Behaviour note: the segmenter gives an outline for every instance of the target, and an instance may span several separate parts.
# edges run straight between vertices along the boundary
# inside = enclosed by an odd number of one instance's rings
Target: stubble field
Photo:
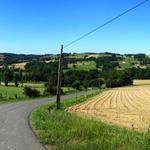
[[[102,120],[105,122],[115,124],[126,127],[131,128],[135,130],[150,130],[150,84],[149,85],[150,81],[144,81],[144,83],[141,81],[134,81],[134,83],[138,86],[117,88],[105,91],[92,99],[88,101],[81,104],[79,104],[69,108],[69,111],[75,113],[79,115],[86,116]],[[147,84],[146,86],[145,83],[147,83]]]

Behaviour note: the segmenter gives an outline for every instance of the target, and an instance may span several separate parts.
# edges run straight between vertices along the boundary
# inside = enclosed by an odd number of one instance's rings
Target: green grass
[[[51,104],[44,106],[38,108],[32,112],[30,117],[31,123],[35,130],[41,142],[45,145],[49,145],[50,149],[55,150],[111,150],[150,150],[150,133],[141,133],[112,125],[107,124],[102,122],[90,119],[82,118],[75,115],[69,113],[65,111],[66,108],[74,104],[82,102],[86,100],[83,96],[77,99],[79,100],[72,99],[62,102],[63,107],[60,111],[55,110],[55,104]]]
[[[9,83],[9,86],[5,87],[7,86],[2,86],[1,84],[0,89],[0,103],[10,102],[14,102],[19,101],[30,99],[29,97],[25,96],[24,92],[23,91],[23,87],[19,86],[20,87],[16,87],[15,88],[14,83]],[[40,91],[40,93],[41,97],[44,97],[44,93],[43,95],[45,89],[44,84],[45,83],[24,83],[23,85],[24,87],[26,86],[30,86],[28,87],[34,88]],[[70,87],[64,87],[62,88],[63,90],[64,95],[68,94],[73,93],[76,91],[74,88]]]
[[[84,62],[78,62],[75,64],[75,68],[73,68],[73,64],[69,64],[68,66],[70,69],[83,70],[89,70],[96,69],[96,63],[93,61],[84,61],[86,62],[82,61]]]
[[[132,68],[133,66],[130,62],[121,61],[120,60],[119,65],[122,69]]]
[[[71,87],[62,87],[63,93],[65,95],[71,93],[69,94],[74,93],[77,91],[73,88]]]
[[[33,88],[44,88],[44,83],[26,83],[22,84],[25,86],[29,86]]]
[[[136,64],[140,64],[140,62],[136,60],[132,57],[126,57],[126,59],[125,57],[123,61],[119,61],[119,64],[122,69],[131,68]]]
[[[19,87],[21,86],[17,87],[13,86],[13,85],[11,82],[8,87],[2,86],[0,86],[0,103],[9,102],[10,102],[20,101],[25,100],[30,98],[26,96],[25,95],[23,91],[23,87]],[[41,95],[43,95],[44,89],[44,84],[40,83],[41,84],[29,83],[25,83],[24,86],[29,86],[36,89],[40,91]]]
[[[0,101],[7,100],[11,100],[16,99],[16,97],[19,99],[23,99],[27,97],[23,94],[23,88],[18,87],[14,87],[10,86],[11,87],[7,86],[9,87],[1,86],[0,87]]]
[[[75,54],[68,57],[70,58],[83,58],[87,55],[85,54],[81,54],[83,53],[79,54]]]

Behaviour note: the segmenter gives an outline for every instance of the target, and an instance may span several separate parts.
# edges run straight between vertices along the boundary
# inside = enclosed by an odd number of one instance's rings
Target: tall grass
[[[82,97],[77,100],[73,99],[69,100],[70,101],[63,102],[63,108],[59,111],[55,109],[55,105],[51,104],[41,107],[40,107],[33,111],[30,117],[31,119],[31,123],[34,128],[37,132],[37,134],[41,142],[45,145],[50,145],[51,150],[150,150],[150,133],[141,133],[112,125],[109,125],[102,122],[90,119],[81,118],[75,115],[69,113],[64,110],[70,105],[82,102],[86,99]]]

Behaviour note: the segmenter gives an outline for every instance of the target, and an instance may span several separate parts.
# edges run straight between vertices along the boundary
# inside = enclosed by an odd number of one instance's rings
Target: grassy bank
[[[66,108],[77,103],[85,101],[86,99],[85,97],[81,97],[77,99],[72,99],[62,102],[63,109],[57,111],[55,108],[55,104],[51,104],[44,106],[38,108],[32,112],[30,118],[31,124],[36,131],[37,135],[42,143],[48,147],[53,150],[108,150],[150,150],[150,133],[141,133],[123,128],[106,124],[99,121],[88,119],[81,118],[75,115],[69,113],[65,111]]]

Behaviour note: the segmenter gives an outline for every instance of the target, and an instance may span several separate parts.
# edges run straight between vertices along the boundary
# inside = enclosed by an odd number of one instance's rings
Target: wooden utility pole
[[[61,51],[59,61],[58,71],[58,75],[57,88],[57,95],[56,99],[57,109],[60,109],[60,100],[61,90],[61,86],[62,74],[63,60],[63,45],[61,45]]]

